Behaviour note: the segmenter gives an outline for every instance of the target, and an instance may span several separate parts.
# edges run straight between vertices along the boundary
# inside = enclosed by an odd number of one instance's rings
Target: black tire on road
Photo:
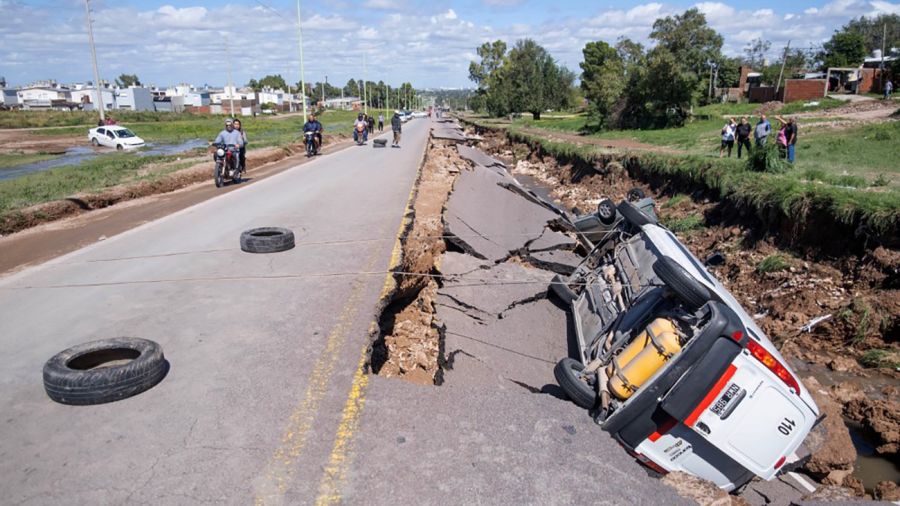
[[[224,168],[223,164],[220,162],[215,165],[214,172],[214,180],[216,187],[222,187],[224,183],[224,177],[223,172]]]
[[[295,240],[293,232],[288,229],[276,227],[262,227],[245,231],[241,234],[240,241],[241,249],[246,252],[255,253],[270,253],[279,252],[291,249],[295,246]]]
[[[599,202],[598,206],[597,215],[601,222],[607,225],[609,225],[615,222],[617,218],[616,206],[611,199],[604,199]]]
[[[74,405],[88,405],[112,402],[136,395],[153,387],[164,378],[168,370],[168,364],[158,343],[144,339],[123,337],[93,341],[64,350],[47,361],[43,369],[43,380],[46,393],[53,400],[60,403]]]
[[[653,265],[652,269],[668,288],[692,310],[697,310],[712,299],[712,295],[705,285],[701,283],[673,259],[666,256],[661,256]]]
[[[658,220],[655,218],[642,211],[630,201],[622,201],[617,207],[618,212],[623,216],[625,220],[636,227],[640,227],[649,224],[658,224]]]
[[[242,181],[242,169],[241,171],[235,170],[233,173],[232,182],[235,184],[240,184]]]
[[[580,379],[579,374],[584,368],[583,364],[571,358],[564,358],[554,367],[554,375],[559,385],[568,397],[571,400],[577,405],[586,409],[592,409],[596,402],[597,396],[593,386]]]

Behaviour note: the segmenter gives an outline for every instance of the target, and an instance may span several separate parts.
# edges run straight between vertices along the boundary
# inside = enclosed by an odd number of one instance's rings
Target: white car
[[[412,117],[415,118],[423,118],[427,117],[427,113],[422,111],[416,111],[412,113]]]
[[[569,305],[574,324],[577,357],[563,359],[553,372],[569,399],[593,412],[597,422],[641,462],[661,473],[680,471],[702,477],[731,492],[756,476],[769,481],[798,458],[795,452],[820,418],[820,410],[793,370],[764,333],[728,291],[670,231],[658,223],[651,200],[640,193],[616,206],[607,199],[600,203],[597,213],[576,218],[572,224],[591,253],[570,277],[555,277],[552,291]],[[715,265],[715,254],[705,265]]]
[[[95,147],[100,146],[110,147],[119,150],[140,148],[145,145],[144,140],[137,136],[130,130],[124,127],[116,125],[108,125],[90,129],[88,135],[88,139]]]

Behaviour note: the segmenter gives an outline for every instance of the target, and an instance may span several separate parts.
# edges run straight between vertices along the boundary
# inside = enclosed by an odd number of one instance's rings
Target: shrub
[[[760,274],[765,274],[765,273],[782,271],[788,269],[790,266],[789,262],[781,255],[777,254],[766,256],[757,266],[756,271]]]
[[[703,218],[694,214],[682,218],[670,220],[664,220],[664,224],[673,232],[678,233],[682,233],[687,232],[701,228],[704,226],[703,222],[704,222]]]
[[[864,353],[858,361],[860,364],[867,368],[879,368],[883,367],[892,368],[900,368],[900,357],[897,352],[892,352],[888,350],[878,349],[872,349]]]
[[[790,166],[787,161],[783,158],[776,144],[772,142],[768,142],[764,146],[751,148],[751,153],[748,159],[748,168],[753,171],[772,173],[785,173]]]

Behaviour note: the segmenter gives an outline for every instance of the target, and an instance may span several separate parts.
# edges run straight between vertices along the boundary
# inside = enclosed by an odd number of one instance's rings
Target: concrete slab
[[[458,152],[461,157],[479,165],[486,167],[490,167],[497,166],[506,168],[506,165],[501,161],[491,157],[490,156],[475,148],[465,145],[458,145],[457,148]]]
[[[651,476],[631,458],[579,408],[570,402],[542,394],[531,394],[515,386],[510,390],[494,390],[453,386],[425,387],[377,377],[372,377],[357,440],[358,457],[353,464],[343,498],[344,503],[442,505],[451,504],[661,504],[683,505],[692,504]]]
[[[576,240],[564,234],[549,229],[545,229],[542,235],[527,245],[529,251],[533,252],[547,250],[563,249],[568,250],[573,250],[577,244]]]
[[[444,216],[445,232],[456,237],[448,240],[463,250],[483,259],[497,261],[505,258],[513,251],[520,249],[528,240],[540,236],[547,222],[558,218],[556,214],[517,195],[496,184],[503,181],[503,176],[476,165],[473,170],[461,173],[449,198]]]
[[[549,270],[559,274],[570,275],[582,261],[582,257],[571,251],[563,250],[548,250],[548,251],[529,252],[528,259],[541,269]]]
[[[474,307],[497,317],[521,300],[531,299],[547,290],[547,284],[553,278],[553,273],[512,263],[503,263],[494,266],[487,270],[478,270],[455,279],[447,280],[437,294],[452,297],[462,305]]]

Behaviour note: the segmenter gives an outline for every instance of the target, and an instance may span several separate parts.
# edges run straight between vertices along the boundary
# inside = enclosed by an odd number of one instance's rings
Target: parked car
[[[757,476],[769,481],[796,459],[796,452],[821,415],[812,397],[766,335],[728,291],[684,245],[652,213],[653,203],[641,193],[614,206],[610,200],[601,201],[597,213],[573,220],[581,241],[591,252],[570,277],[556,276],[551,291],[567,304],[573,317],[577,356],[560,360],[553,373],[567,396],[578,405],[590,410],[596,421],[642,463],[659,472],[683,471],[711,481],[724,490],[731,491]],[[724,259],[720,256],[708,258],[708,266]]]
[[[424,118],[428,116],[429,115],[425,112],[421,111],[414,111],[416,112],[412,112],[412,117],[415,118]]]
[[[145,145],[144,140],[137,136],[129,129],[118,125],[108,125],[90,129],[88,135],[88,140],[95,146],[104,146],[114,148],[118,150],[131,149],[139,148]]]

